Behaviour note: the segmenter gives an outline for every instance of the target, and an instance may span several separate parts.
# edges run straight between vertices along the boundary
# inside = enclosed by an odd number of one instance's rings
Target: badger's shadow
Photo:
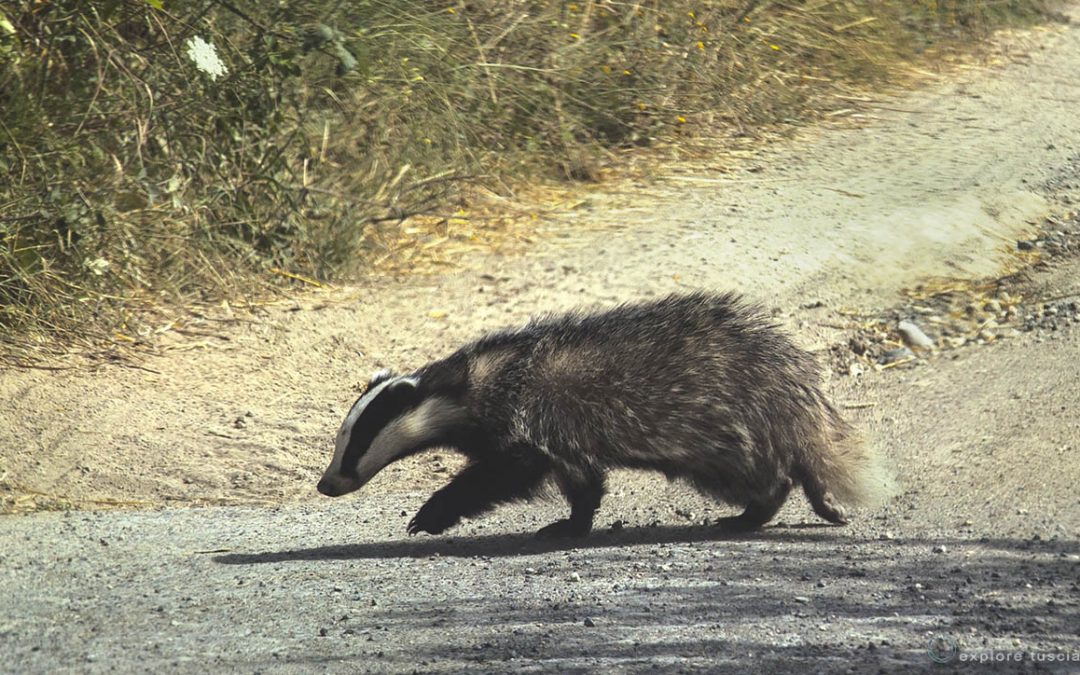
[[[433,556],[456,557],[506,557],[531,555],[564,550],[596,549],[613,547],[763,538],[778,542],[834,539],[835,535],[826,532],[836,527],[823,523],[812,525],[768,527],[763,530],[746,533],[734,533],[710,526],[653,526],[597,531],[583,538],[557,539],[539,539],[530,533],[464,536],[424,536],[397,540],[245,554],[233,553],[215,556],[213,560],[221,564],[242,565],[298,561],[367,559],[424,558]]]

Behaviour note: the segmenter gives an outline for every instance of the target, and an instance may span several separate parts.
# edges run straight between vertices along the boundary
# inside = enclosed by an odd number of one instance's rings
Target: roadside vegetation
[[[0,353],[8,363],[31,363],[66,350],[116,354],[183,320],[185,308],[264,296],[280,285],[348,277],[385,252],[388,232],[400,232],[411,216],[452,214],[470,185],[501,192],[526,180],[594,181],[613,151],[705,136],[720,140],[802,122],[849,106],[852,89],[888,83],[908,64],[971,48],[1000,26],[1044,20],[1048,9],[1042,0],[745,0],[617,2],[367,0],[361,2],[210,0],[194,3],[159,0],[39,0],[0,7]]]

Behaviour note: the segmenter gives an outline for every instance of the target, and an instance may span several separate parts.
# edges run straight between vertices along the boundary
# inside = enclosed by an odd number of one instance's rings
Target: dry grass
[[[238,3],[216,2],[191,6],[133,0],[110,3],[52,0],[0,10],[0,170],[8,179],[0,184],[0,352],[8,362],[28,364],[76,348],[89,355],[124,358],[167,326],[187,322],[185,307],[216,306],[222,297],[241,307],[285,284],[317,284],[377,264],[412,273],[419,259],[436,266],[462,251],[504,242],[527,239],[529,222],[483,212],[460,213],[463,187],[505,193],[537,177],[595,181],[619,149],[681,145],[703,135],[745,142],[772,128],[845,111],[853,91],[894,79],[909,62],[951,47],[968,49],[997,26],[1045,17],[1040,0],[716,0],[705,2],[420,1]],[[195,36],[212,43],[228,71],[215,80],[194,66],[186,47]]]

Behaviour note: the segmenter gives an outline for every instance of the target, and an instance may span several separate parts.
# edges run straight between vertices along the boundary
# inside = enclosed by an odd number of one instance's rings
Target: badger
[[[444,487],[435,492],[408,523],[407,532],[440,534],[464,518],[488,511],[498,504],[530,498],[544,485],[554,483],[569,502],[570,516],[540,529],[540,537],[580,537],[589,533],[605,490],[605,474],[615,468],[653,470],[686,483],[716,500],[743,509],[741,514],[718,521],[725,530],[757,530],[773,518],[795,485],[801,486],[816,514],[830,523],[847,523],[847,506],[871,504],[881,498],[889,483],[878,457],[866,447],[820,391],[820,371],[812,355],[796,346],[757,306],[732,293],[693,292],[596,312],[579,311],[536,318],[521,328],[489,333],[446,357],[404,375],[382,370],[373,376],[340,425],[333,458],[316,488],[326,496],[340,496],[360,489],[388,464],[429,448],[448,447],[464,453],[469,463]]]

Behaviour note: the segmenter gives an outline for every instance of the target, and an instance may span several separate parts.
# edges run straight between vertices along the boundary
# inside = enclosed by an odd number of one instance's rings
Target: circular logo
[[[933,637],[929,642],[927,649],[927,653],[932,661],[939,664],[948,664],[957,660],[959,652],[959,647],[957,641],[950,636],[940,634]]]

